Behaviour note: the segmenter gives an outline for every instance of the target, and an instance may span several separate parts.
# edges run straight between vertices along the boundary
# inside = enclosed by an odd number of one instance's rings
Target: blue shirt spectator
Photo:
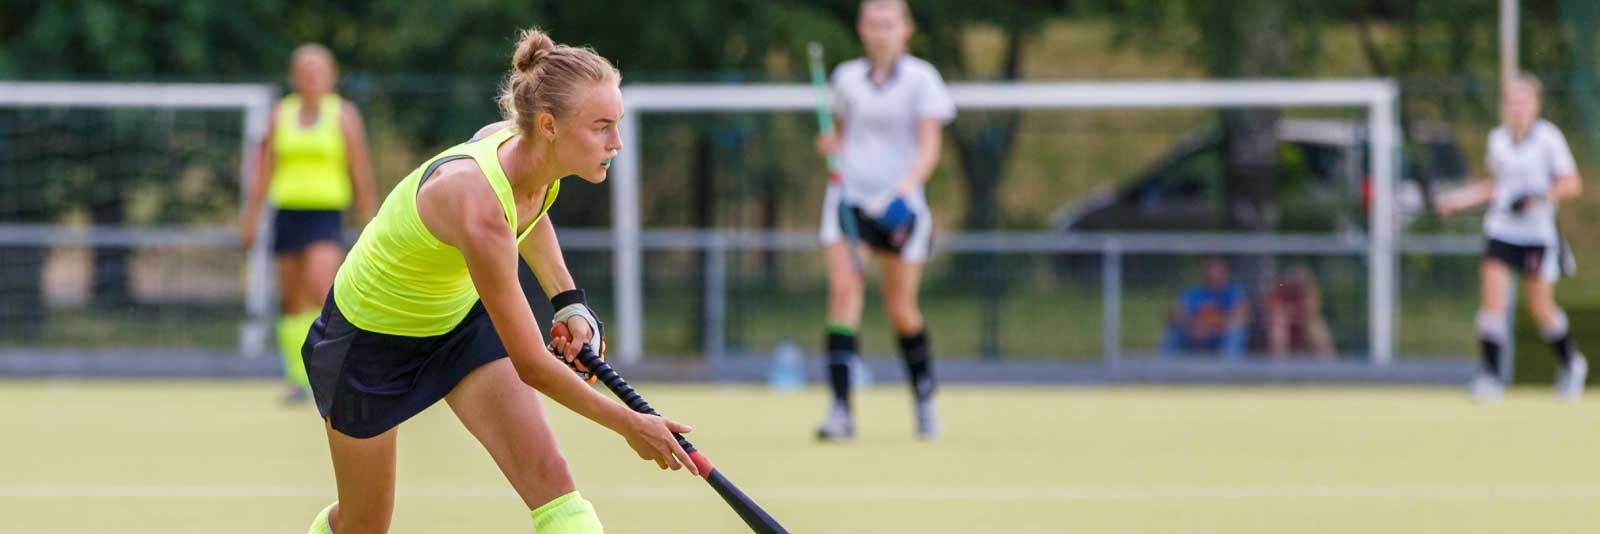
[[[1174,356],[1187,353],[1217,353],[1222,359],[1231,361],[1241,359],[1248,336],[1248,325],[1250,314],[1248,296],[1243,288],[1229,280],[1226,263],[1219,259],[1208,259],[1205,266],[1205,282],[1185,290],[1171,313],[1161,349],[1165,355]]]

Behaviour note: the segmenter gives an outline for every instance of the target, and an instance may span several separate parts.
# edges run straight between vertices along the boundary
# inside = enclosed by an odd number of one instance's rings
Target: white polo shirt
[[[1542,118],[1534,123],[1525,139],[1518,142],[1513,140],[1510,130],[1503,126],[1491,130],[1487,139],[1487,167],[1494,176],[1494,193],[1484,220],[1484,230],[1487,237],[1512,244],[1526,246],[1559,246],[1555,217],[1556,205],[1543,198],[1527,206],[1521,214],[1512,213],[1512,206],[1516,199],[1525,195],[1547,195],[1558,176],[1577,173],[1574,158],[1561,130]]]
[[[955,106],[938,71],[926,61],[903,54],[895,62],[888,80],[882,85],[873,84],[869,74],[870,62],[863,57],[840,64],[833,72],[831,82],[834,98],[834,112],[843,118],[842,143],[838,158],[845,200],[856,205],[866,204],[892,192],[915,160],[918,125],[923,118],[935,118],[946,124],[955,118]],[[919,187],[907,200],[918,207],[926,207],[926,199]]]

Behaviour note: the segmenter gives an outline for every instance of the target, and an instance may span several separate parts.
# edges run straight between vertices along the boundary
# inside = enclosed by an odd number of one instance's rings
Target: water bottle
[[[865,362],[864,357],[858,356],[850,361],[850,385],[852,390],[861,390],[869,388],[873,385],[874,381],[870,368]]]
[[[804,358],[801,350],[791,337],[784,337],[773,349],[771,364],[769,370],[769,386],[780,391],[795,391],[803,388],[805,382],[804,371]]]

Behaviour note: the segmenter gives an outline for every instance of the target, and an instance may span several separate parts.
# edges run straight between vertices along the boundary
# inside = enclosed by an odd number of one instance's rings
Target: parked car
[[[1207,231],[1224,229],[1224,150],[1221,129],[1211,128],[1190,135],[1134,177],[1106,185],[1087,196],[1060,206],[1052,215],[1052,224],[1062,231]],[[1278,229],[1285,231],[1314,232],[1339,231],[1363,231],[1367,222],[1366,207],[1370,201],[1366,127],[1353,121],[1320,119],[1281,119],[1278,126]],[[1407,152],[1422,165],[1403,165],[1395,206],[1408,223],[1422,213],[1424,205],[1417,175],[1428,179],[1438,190],[1458,186],[1468,170],[1463,153],[1444,126],[1423,124],[1411,129]]]

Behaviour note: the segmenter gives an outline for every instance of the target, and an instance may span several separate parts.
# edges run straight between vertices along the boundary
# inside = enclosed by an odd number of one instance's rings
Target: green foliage
[[[1192,61],[1204,66],[1211,75],[1222,77],[1283,76],[1307,69],[1323,51],[1320,34],[1329,4],[1322,2],[1285,2],[1274,0],[1200,0],[1181,2],[1157,0],[1114,0],[1101,3],[1099,8],[1110,15],[1117,24],[1114,45],[1133,46],[1150,51],[1177,49],[1186,51]]]
[[[11,3],[0,9],[0,78],[47,79],[142,79],[258,72],[277,70],[290,46],[281,35],[260,31],[264,27],[281,27],[287,17],[274,14],[294,12],[275,0],[230,3],[150,0],[135,3],[88,0]]]
[[[341,90],[365,110],[375,138],[397,139],[419,154],[453,143],[494,117],[493,84],[506,71],[517,30],[537,24],[559,41],[590,45],[617,64],[629,82],[804,80],[805,42],[823,42],[832,64],[862,53],[853,31],[858,0],[799,1],[695,0],[660,2],[609,0],[582,2],[473,0],[458,2],[269,0],[236,4],[171,0],[131,2],[67,0],[0,7],[0,79],[32,79],[222,81],[283,81],[288,51],[302,42],[321,42],[333,50],[345,75]],[[954,80],[970,75],[963,47],[967,29],[986,24],[1020,36],[1036,33],[1043,20],[1065,8],[1063,1],[981,2],[935,0],[914,3],[919,30],[912,51],[935,62]],[[990,143],[982,165],[967,165],[975,188],[996,188],[1006,143]],[[993,139],[1015,121],[1002,116],[997,124],[982,118],[956,139]],[[577,194],[582,213],[604,214],[604,195]],[[694,122],[690,139],[705,143],[719,122],[710,118]],[[1001,77],[1016,78],[1014,65],[1023,41],[1019,36],[1005,51],[1014,67]],[[760,161],[744,165],[758,170],[792,167],[792,162]],[[646,143],[661,150],[664,140],[648,139]],[[972,195],[990,204],[994,195]],[[781,181],[785,173],[769,173]]]
[[[505,71],[516,30],[535,24],[545,28],[558,40],[590,45],[617,63],[630,82],[804,80],[804,42],[823,42],[831,63],[862,53],[853,32],[858,0],[685,0],[669,2],[606,0],[583,2],[473,0],[456,2],[293,0],[223,3],[176,0],[61,0],[0,6],[0,79],[281,81],[288,51],[301,42],[320,41],[334,50],[346,75],[344,90],[369,114],[369,119],[420,154],[454,141],[493,116],[492,85]],[[912,3],[918,28],[911,51],[937,64],[949,79],[1020,77],[1018,66],[1046,21],[1062,17],[1107,19],[1118,29],[1110,46],[1133,47],[1153,53],[1180,52],[1215,76],[1303,75],[1326,54],[1327,27],[1359,24],[1372,47],[1367,56],[1374,76],[1398,76],[1404,85],[1406,115],[1423,121],[1468,115],[1493,120],[1496,10],[1492,2],[1369,0],[1290,1],[1036,0],[989,2],[926,0]],[[1577,78],[1593,55],[1592,5],[1574,0],[1523,1],[1523,65],[1546,79],[1552,90],[1551,115],[1559,121],[1576,113],[1590,91],[1567,91],[1570,85],[1593,86]],[[951,131],[951,148],[968,188],[969,226],[1006,225],[990,194],[1003,177],[1014,115],[967,112]],[[1000,47],[972,47],[974,28],[1000,35]],[[793,163],[761,160],[745,167],[782,169]],[[704,138],[717,121],[707,120],[692,129]],[[1282,39],[1283,47],[1261,45],[1268,39]]]

